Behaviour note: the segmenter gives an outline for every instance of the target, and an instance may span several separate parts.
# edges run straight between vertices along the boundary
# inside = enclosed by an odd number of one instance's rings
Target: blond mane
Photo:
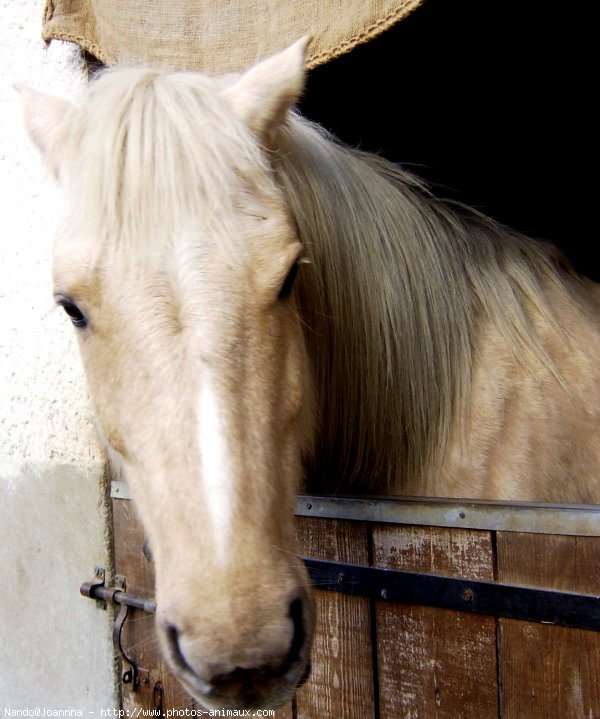
[[[481,316],[494,322],[521,363],[543,362],[555,373],[525,307],[533,307],[552,323],[552,310],[545,299],[542,284],[549,281],[563,289],[557,270],[559,257],[554,247],[528,239],[461,205],[437,200],[415,176],[376,156],[344,148],[320,128],[296,117],[281,134],[276,171],[311,264],[302,269],[299,294],[320,402],[320,420],[315,458],[309,473],[317,489],[383,492],[402,485],[401,477],[411,478],[411,486],[431,487],[454,423],[465,426],[469,405],[473,354]]]

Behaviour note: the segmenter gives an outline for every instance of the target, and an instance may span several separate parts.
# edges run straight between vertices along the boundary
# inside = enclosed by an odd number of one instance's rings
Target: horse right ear
[[[58,168],[55,160],[51,156],[50,150],[59,128],[66,116],[73,106],[68,101],[36,91],[22,84],[15,84],[14,86],[21,96],[25,126],[30,138],[39,150],[46,164],[54,176],[58,177]]]
[[[224,96],[234,111],[261,140],[269,140],[290,109],[297,103],[304,87],[305,77],[305,62],[307,49],[312,37],[307,35],[282,51],[260,61],[242,74],[238,80],[224,91]]]

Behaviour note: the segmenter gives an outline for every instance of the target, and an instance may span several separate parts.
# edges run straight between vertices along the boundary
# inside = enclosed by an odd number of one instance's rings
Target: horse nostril
[[[301,653],[306,641],[306,633],[304,625],[303,612],[303,603],[301,599],[296,599],[291,602],[289,610],[289,615],[292,621],[294,630],[289,652],[288,657],[288,666],[292,665],[300,659]]]
[[[210,685],[218,692],[225,690],[232,692],[243,698],[245,702],[251,704],[254,700],[256,688],[284,678],[289,681],[294,681],[298,687],[308,679],[309,667],[299,678],[295,677],[303,660],[303,653],[307,640],[303,611],[303,600],[298,598],[290,602],[288,614],[293,624],[293,635],[288,651],[271,663],[252,668],[243,668],[237,667],[232,672],[211,676]]]
[[[181,668],[193,673],[194,673],[188,662],[182,652],[179,639],[180,637],[180,633],[177,627],[171,624],[167,624],[165,628],[167,642],[170,649],[173,662]]]
[[[249,707],[261,707],[264,694],[281,685],[288,688],[301,686],[307,680],[310,668],[307,664],[307,649],[310,643],[305,620],[306,597],[299,597],[290,602],[287,615],[291,623],[291,640],[286,649],[284,644],[282,653],[272,655],[266,655],[257,666],[236,666],[231,670],[220,664],[226,671],[219,671],[219,664],[203,664],[194,670],[186,655],[187,643],[178,626],[167,622],[163,624],[164,638],[169,660],[175,670],[179,670],[192,685],[204,695],[215,698],[222,697],[229,700],[233,698]]]
[[[311,664],[309,661],[306,666],[305,670],[303,674],[298,681],[296,685],[297,689],[301,688],[307,681],[311,673]]]

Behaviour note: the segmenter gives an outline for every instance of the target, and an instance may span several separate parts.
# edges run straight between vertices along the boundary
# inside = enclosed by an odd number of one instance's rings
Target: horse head
[[[115,470],[125,474],[152,549],[156,572],[157,632],[167,661],[188,691],[209,707],[271,707],[289,700],[308,669],[314,615],[307,574],[295,551],[293,509],[302,474],[302,453],[310,451],[313,417],[312,383],[293,284],[303,252],[271,166],[270,148],[278,128],[303,89],[305,39],[240,75],[212,79],[196,73],[166,74],[150,70],[108,71],[91,84],[79,106],[22,88],[27,129],[65,192],[67,209],[54,251],[54,294],[75,327],[100,434]]]

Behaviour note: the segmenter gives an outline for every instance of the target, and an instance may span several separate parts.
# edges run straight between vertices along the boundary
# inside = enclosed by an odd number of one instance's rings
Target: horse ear
[[[73,106],[68,101],[36,91],[22,84],[15,84],[15,88],[21,96],[25,126],[30,138],[39,150],[45,162],[53,174],[57,176],[57,170],[49,152],[58,129],[67,114]]]
[[[224,90],[224,95],[236,114],[247,124],[254,133],[262,139],[269,139],[285,117],[286,113],[298,102],[304,87],[306,52],[311,39],[308,34],[282,51],[259,62],[246,71],[235,83]]]

